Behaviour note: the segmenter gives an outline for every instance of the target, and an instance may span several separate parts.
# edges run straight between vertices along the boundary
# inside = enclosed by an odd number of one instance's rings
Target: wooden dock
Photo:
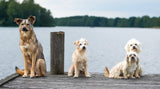
[[[91,78],[86,78],[83,76],[82,76],[78,78],[69,77],[66,75],[51,75],[47,74],[45,77],[35,78],[22,78],[22,76],[18,76],[17,74],[13,74],[13,75],[8,77],[3,80],[0,81],[0,88],[11,89],[160,89],[160,75],[153,74],[151,75],[145,75],[139,79],[112,79],[106,78],[102,75],[104,74],[98,74],[94,73]]]
[[[23,78],[17,74],[16,73],[9,76],[4,79],[0,80],[0,88],[7,89],[160,89],[160,74],[158,75],[155,74],[145,75],[139,79],[110,79],[103,76],[103,74],[97,73],[92,73],[92,77],[91,78],[87,78],[83,76],[77,78],[69,77],[64,73],[64,32],[54,32],[52,33],[51,34],[51,52],[50,69],[50,74],[48,73],[45,77],[33,78]]]

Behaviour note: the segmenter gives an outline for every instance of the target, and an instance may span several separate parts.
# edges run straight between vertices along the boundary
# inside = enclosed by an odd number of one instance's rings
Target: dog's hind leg
[[[74,65],[72,63],[68,73],[68,76],[73,76],[74,70]]]
[[[41,77],[45,75],[46,73],[46,63],[44,59],[38,59],[36,66],[37,71],[36,76]]]

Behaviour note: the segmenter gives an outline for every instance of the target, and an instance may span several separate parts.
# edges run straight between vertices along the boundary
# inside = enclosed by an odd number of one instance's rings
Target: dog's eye
[[[129,45],[132,46],[132,45],[133,44]]]
[[[27,24],[28,26],[30,25],[28,24]]]
[[[86,43],[83,44],[86,45]]]
[[[137,45],[136,43],[135,45]]]
[[[20,24],[23,25],[25,24]]]
[[[83,44],[78,44],[81,46]]]
[[[135,54],[132,55],[137,56]]]

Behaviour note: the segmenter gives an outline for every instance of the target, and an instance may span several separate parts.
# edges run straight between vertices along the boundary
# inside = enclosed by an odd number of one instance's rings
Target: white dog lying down
[[[105,77],[120,79],[118,78],[125,78],[126,79],[130,77],[130,78],[134,78],[133,74],[134,76],[134,73],[135,69],[136,70],[138,62],[139,64],[139,59],[136,52],[130,51],[132,52],[127,53],[125,60],[119,63],[115,66],[112,68],[110,72],[109,71],[107,67],[105,67],[105,75],[104,73]]]
[[[68,73],[68,76],[73,76],[74,73],[74,77],[78,77],[80,73],[81,74],[85,74],[86,77],[90,77],[90,75],[87,71],[87,56],[86,51],[88,43],[88,41],[82,38],[81,39],[75,42],[74,41],[74,45],[76,45],[76,49],[73,54],[72,57],[72,63]]]
[[[133,38],[130,40],[129,40],[125,46],[125,49],[127,53],[131,52],[132,51],[137,53],[138,54],[141,52],[142,48],[142,47],[141,43],[137,40]],[[138,64],[135,72],[134,75],[136,78],[140,78],[141,75],[142,77],[142,69],[140,65],[141,64]]]

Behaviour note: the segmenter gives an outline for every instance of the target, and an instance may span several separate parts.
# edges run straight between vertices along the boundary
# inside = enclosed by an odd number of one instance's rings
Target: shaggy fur
[[[105,69],[105,75],[104,73],[105,77],[120,79],[118,78],[126,78],[124,79],[130,78],[134,78],[133,74],[134,76],[134,73],[135,69],[136,70],[138,62],[139,64],[139,59],[136,52],[130,52],[128,53],[127,54],[125,60],[119,63],[114,67],[112,68],[110,72],[109,71],[109,70],[106,66]]]
[[[130,40],[129,40],[125,46],[125,49],[127,53],[132,51],[137,53],[138,54],[141,52],[142,48],[142,47],[141,43],[137,40],[133,38]],[[134,75],[136,78],[140,78],[141,75],[142,77],[142,72],[143,72],[141,67],[140,64],[138,64],[135,72]]]
[[[125,46],[125,49],[127,53],[133,51],[137,53],[138,54],[141,52],[142,48],[141,43],[135,39],[133,38],[130,40],[129,40]]]
[[[73,76],[74,74],[74,77],[78,77],[80,75],[78,74],[83,74],[87,77],[90,77],[90,75],[87,71],[87,56],[86,51],[88,43],[88,41],[84,39],[81,39],[79,40],[75,42],[74,41],[74,45],[76,45],[76,49],[73,54],[72,57],[72,63],[68,73],[68,76]]]

